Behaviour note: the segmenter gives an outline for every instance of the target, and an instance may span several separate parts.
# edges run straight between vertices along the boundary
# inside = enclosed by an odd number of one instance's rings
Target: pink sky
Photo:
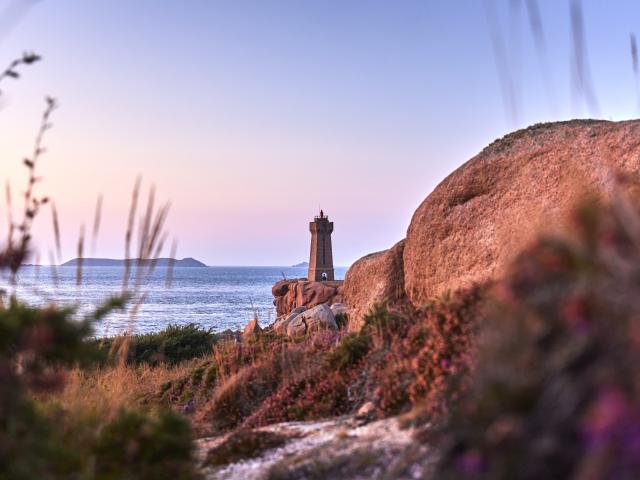
[[[20,159],[29,154],[46,94],[58,97],[60,105],[45,143],[49,149],[38,168],[45,180],[40,189],[54,198],[60,211],[65,261],[73,256],[81,223],[91,224],[97,195],[104,194],[103,224],[95,256],[122,257],[130,193],[137,174],[143,174],[145,187],[154,182],[159,198],[173,202],[167,227],[179,242],[178,257],[192,256],[212,265],[287,265],[307,259],[309,246],[308,222],[321,206],[335,223],[334,258],[337,265],[348,265],[362,255],[391,246],[404,236],[414,209],[442,178],[496,138],[517,127],[541,121],[564,119],[580,114],[564,103],[555,111],[550,107],[526,18],[520,18],[522,53],[517,71],[523,93],[521,114],[515,125],[506,119],[482,2],[385,2],[152,2],[60,0],[39,2],[11,32],[0,32],[0,48],[5,64],[25,50],[35,50],[45,60],[22,71],[22,78],[4,82],[0,118],[2,175],[18,190],[23,188],[24,174]],[[628,59],[628,36],[634,25],[622,7],[612,14],[597,2],[584,3],[596,85],[605,118],[625,119],[636,115],[634,86]],[[569,64],[568,9],[541,3],[547,34],[555,46],[548,59],[560,100],[569,98]],[[38,221],[36,235],[44,262],[52,245],[50,214],[46,210]],[[506,19],[508,2],[497,2],[502,20]]]

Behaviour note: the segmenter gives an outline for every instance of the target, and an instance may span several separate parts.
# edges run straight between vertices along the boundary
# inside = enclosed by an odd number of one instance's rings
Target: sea
[[[168,268],[157,268],[150,275],[136,275],[136,271],[130,273],[129,288],[137,290],[136,294],[125,310],[113,312],[95,324],[94,333],[96,337],[112,336],[129,330],[135,333],[147,333],[161,330],[171,324],[181,325],[193,323],[216,332],[242,329],[255,314],[263,326],[275,321],[275,311],[271,289],[277,280],[306,277],[307,271],[306,267],[250,267],[212,266],[208,267],[173,267],[170,276]],[[76,267],[26,266],[20,270],[15,284],[7,278],[0,278],[0,288],[29,304],[40,306],[50,304],[74,307],[76,318],[84,318],[108,298],[122,293],[124,272],[123,267],[86,267],[82,270],[80,283],[77,279]],[[336,279],[343,279],[347,268],[335,268]]]

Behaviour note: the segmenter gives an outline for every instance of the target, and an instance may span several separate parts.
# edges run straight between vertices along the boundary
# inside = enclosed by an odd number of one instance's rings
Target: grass
[[[67,379],[63,390],[46,396],[49,402],[56,402],[74,410],[94,412],[111,417],[123,406],[151,409],[169,407],[188,415],[199,434],[206,435],[294,420],[313,420],[356,412],[363,403],[374,402],[376,419],[407,411],[416,405],[431,402],[434,414],[445,410],[447,378],[463,369],[465,349],[469,348],[471,329],[480,297],[477,292],[470,292],[417,310],[394,312],[379,306],[367,316],[364,329],[360,334],[329,331],[294,340],[266,331],[260,336],[244,342],[219,339],[212,333],[193,326],[169,328],[153,334],[131,337],[128,362],[104,362],[90,369],[74,367],[66,371]],[[111,347],[109,341],[102,346],[103,350]],[[165,352],[179,352],[168,358]],[[167,349],[168,344],[180,347]]]
[[[328,353],[327,357],[327,361],[330,368],[345,371],[356,364],[365,357],[371,347],[371,340],[369,336],[365,334],[357,334],[353,333],[347,335],[342,338],[334,350]]]

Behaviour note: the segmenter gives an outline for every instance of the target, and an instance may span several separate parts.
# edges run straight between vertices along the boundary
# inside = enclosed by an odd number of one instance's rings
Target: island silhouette
[[[172,265],[175,267],[206,267],[207,265],[191,257],[180,259],[165,258],[149,259],[129,259],[130,265],[144,265],[154,262],[157,267],[166,267]],[[82,258],[81,261],[82,265],[86,267],[124,267],[126,264],[126,260],[122,259],[94,258]],[[76,267],[81,259],[75,258],[59,265],[63,267]]]

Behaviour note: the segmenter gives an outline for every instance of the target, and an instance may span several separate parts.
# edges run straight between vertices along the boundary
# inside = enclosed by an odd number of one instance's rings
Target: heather
[[[355,413],[366,406],[368,420],[405,413],[418,405],[435,417],[446,412],[448,403],[458,394],[449,387],[449,379],[464,378],[469,366],[468,356],[476,325],[484,310],[481,289],[474,290],[442,298],[419,309],[404,308],[398,311],[379,305],[366,317],[365,327],[358,333],[350,333],[345,330],[319,332],[311,336],[295,339],[279,335],[267,328],[259,334],[239,341],[234,335],[212,335],[194,326],[180,327],[214,342],[208,344],[208,353],[179,361],[132,361],[118,362],[117,350],[111,346],[111,355],[90,369],[70,369],[68,381],[63,391],[52,396],[67,404],[80,404],[86,409],[130,404],[156,408],[168,407],[187,415],[200,435],[209,435],[241,428],[253,428],[289,421],[314,420]],[[169,338],[177,331],[174,326],[153,335],[158,338]],[[131,336],[128,352],[135,351],[136,342],[149,336]],[[123,343],[127,338],[117,337],[108,340],[106,345]],[[157,354],[163,350],[161,346],[147,351]]]
[[[393,310],[379,305],[368,315],[363,330],[357,333],[327,331],[296,340],[277,335],[269,330],[242,342],[228,341],[216,344],[211,355],[202,359],[194,371],[164,385],[160,400],[177,406],[192,416],[196,426],[203,433],[213,433],[241,427],[258,427],[280,422],[318,419],[354,413],[367,404],[371,419],[382,418],[407,412],[417,405],[428,409],[434,417],[446,412],[450,397],[457,393],[448,388],[450,378],[463,378],[469,367],[468,355],[477,320],[482,314],[482,297],[480,288],[436,301],[420,309]]]
[[[639,453],[640,411],[638,322],[640,311],[638,292],[640,277],[640,205],[636,198],[637,186],[631,185],[631,195],[619,195],[611,202],[586,201],[575,211],[573,228],[565,236],[543,237],[523,252],[512,265],[478,338],[474,372],[469,385],[440,436],[431,440],[443,445],[443,455],[436,478],[620,478],[637,478],[640,473]]]

